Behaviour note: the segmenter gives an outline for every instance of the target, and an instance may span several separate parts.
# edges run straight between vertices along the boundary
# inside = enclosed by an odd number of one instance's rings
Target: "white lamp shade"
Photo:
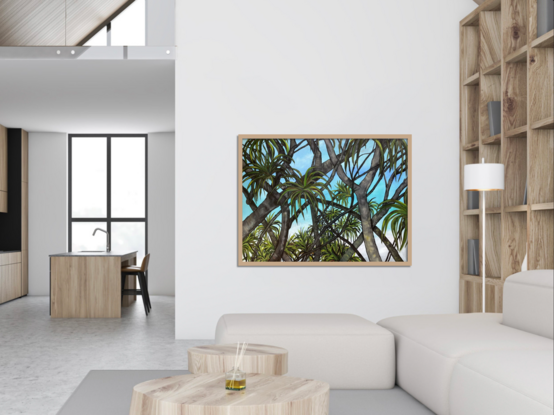
[[[504,190],[504,164],[486,163],[482,163],[480,164],[469,164],[464,166],[464,190],[483,191],[487,191]]]

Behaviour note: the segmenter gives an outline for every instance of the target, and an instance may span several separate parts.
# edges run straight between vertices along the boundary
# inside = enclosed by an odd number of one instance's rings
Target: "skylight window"
[[[145,46],[146,42],[146,7],[145,0],[136,0],[114,19],[110,22],[111,29],[109,33],[105,27],[100,31],[87,42],[84,46]]]

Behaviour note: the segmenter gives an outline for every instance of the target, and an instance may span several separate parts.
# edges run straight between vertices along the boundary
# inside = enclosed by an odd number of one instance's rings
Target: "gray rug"
[[[133,386],[147,380],[190,373],[188,371],[170,370],[94,370],[89,372],[82,382],[57,414],[60,415],[128,415],[130,406]],[[432,415],[434,414],[399,387],[389,390],[331,390],[330,399],[330,415]]]

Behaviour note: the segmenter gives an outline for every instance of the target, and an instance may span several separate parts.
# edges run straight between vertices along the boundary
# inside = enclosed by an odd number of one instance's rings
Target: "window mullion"
[[[111,138],[109,135],[107,138],[107,231],[110,236],[110,249],[111,247],[111,171],[112,173],[111,164]]]

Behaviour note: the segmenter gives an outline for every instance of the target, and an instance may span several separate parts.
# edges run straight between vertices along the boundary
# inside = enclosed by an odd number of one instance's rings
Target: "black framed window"
[[[104,251],[106,247],[106,234],[98,232],[93,236],[94,228],[101,228],[109,233],[111,250],[115,252],[128,251],[138,251],[137,258],[138,265],[148,250],[148,136],[144,134],[70,134],[68,140],[68,251]]]

